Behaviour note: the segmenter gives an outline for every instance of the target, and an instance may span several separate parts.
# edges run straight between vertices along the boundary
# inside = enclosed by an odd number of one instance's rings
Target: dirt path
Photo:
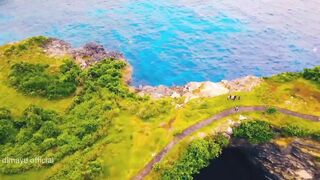
[[[207,119],[201,121],[187,128],[181,133],[175,137],[172,141],[167,144],[167,146],[162,149],[135,177],[132,178],[135,180],[141,180],[147,175],[150,173],[154,165],[160,161],[172,148],[184,138],[189,135],[198,130],[206,126],[219,119],[221,119],[230,115],[236,114],[242,112],[250,112],[265,111],[269,108],[266,106],[243,106],[238,108],[240,109],[236,112],[234,108],[225,110]],[[319,121],[320,123],[320,117],[318,116],[304,114],[296,112],[281,108],[276,108],[278,113],[279,112],[288,115],[305,119],[313,121]]]

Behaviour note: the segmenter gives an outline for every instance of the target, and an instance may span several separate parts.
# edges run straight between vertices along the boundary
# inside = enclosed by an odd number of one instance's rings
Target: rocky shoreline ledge
[[[161,85],[156,87],[150,86],[140,86],[137,88],[138,94],[145,95],[149,95],[153,98],[157,98],[168,97],[175,98],[184,97],[186,102],[192,99],[204,97],[213,97],[225,94],[236,92],[244,92],[253,90],[257,86],[262,83],[263,79],[253,76],[247,76],[245,77],[236,79],[230,81],[224,80],[220,82],[212,82],[208,81],[202,82],[190,82],[183,86],[177,86],[169,87]]]
[[[192,99],[206,97],[213,97],[221,95],[235,92],[246,91],[250,91],[257,86],[263,81],[261,78],[253,76],[248,76],[244,77],[229,81],[225,80],[219,82],[212,82],[208,81],[202,82],[190,82],[183,86],[174,86],[170,87],[162,85],[158,86],[141,85],[137,87],[130,87],[140,95],[143,96],[147,95],[151,97],[156,99],[160,98],[165,97],[177,98],[184,97],[184,104]],[[111,58],[118,59],[126,61],[124,55],[118,52],[112,51],[108,51],[101,45],[94,42],[88,43],[82,47],[78,48],[72,48],[71,44],[62,40],[54,38],[49,38],[48,43],[44,47],[46,53],[51,56],[57,56],[59,57],[67,55],[73,57],[78,64],[83,68],[86,68],[93,64],[102,60],[106,58]],[[125,72],[125,76],[124,78],[127,84],[130,85],[132,72],[133,70],[128,62],[128,67]]]

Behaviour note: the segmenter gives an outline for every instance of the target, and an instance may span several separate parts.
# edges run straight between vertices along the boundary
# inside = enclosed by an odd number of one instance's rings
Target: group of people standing
[[[233,101],[242,99],[241,98],[241,97],[237,95],[229,95],[227,100],[232,100]],[[237,112],[239,111],[239,106],[237,106],[233,109]]]
[[[229,95],[228,98],[228,100],[234,100],[232,101],[239,100],[240,100],[240,96],[234,95]]]

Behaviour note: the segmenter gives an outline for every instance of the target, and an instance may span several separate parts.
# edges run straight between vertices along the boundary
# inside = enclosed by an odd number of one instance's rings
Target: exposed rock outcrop
[[[184,97],[186,102],[192,99],[202,97],[212,97],[220,95],[229,93],[229,90],[221,83],[217,83],[206,81],[208,82],[191,82],[187,84],[184,86],[179,86],[169,87],[161,85],[156,87],[148,86],[141,86],[137,88],[137,92],[138,91],[140,95],[149,95],[154,98],[169,97],[175,98]]]
[[[83,46],[84,47],[76,48],[72,48],[71,44],[59,39],[54,38],[50,38],[48,42],[44,47],[44,51],[50,55],[53,56],[57,56],[59,57],[68,55],[73,57],[81,66],[81,67],[85,68],[97,62],[107,58],[121,59],[124,60],[124,57],[121,53],[113,51],[108,51],[101,45],[97,43],[93,42],[88,43]]]
[[[85,44],[83,47],[75,49],[72,50],[72,55],[75,59],[78,62],[83,66],[81,67],[86,67],[99,61],[107,58],[122,59],[124,59],[124,56],[120,53],[112,51],[106,51],[103,46],[94,42],[92,42]]]
[[[260,78],[252,76],[247,76],[242,78],[241,78],[230,81],[225,80],[218,83],[208,81],[204,82],[191,82],[183,86],[179,86],[169,87],[161,85],[156,87],[148,86],[140,86],[136,89],[140,95],[149,95],[153,98],[169,97],[176,98],[181,97],[185,97],[185,103],[193,99],[203,97],[213,97],[233,92],[248,91],[252,91],[256,86],[260,85],[263,80]]]
[[[312,140],[302,139],[294,138],[296,139],[277,139],[272,142],[258,145],[253,145],[249,143],[243,139],[232,139],[230,147],[240,148],[248,157],[253,163],[262,168],[270,179],[298,179],[296,180],[305,179],[320,179],[320,163],[319,159],[320,153],[320,143]],[[284,141],[287,143],[278,143]]]
[[[72,51],[72,47],[71,44],[62,40],[53,38],[50,38],[48,42],[44,45],[44,51],[51,56],[59,57],[67,55],[71,55]]]
[[[229,81],[224,80],[220,82],[224,85],[224,86],[230,90],[230,92],[238,92],[243,91],[241,92],[251,91],[256,87],[261,84],[262,80],[263,81],[262,79],[255,76],[246,76],[244,77]]]

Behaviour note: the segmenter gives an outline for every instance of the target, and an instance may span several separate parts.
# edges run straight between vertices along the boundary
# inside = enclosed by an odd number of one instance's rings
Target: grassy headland
[[[0,47],[0,153],[0,160],[6,157],[19,158],[52,157],[55,163],[47,164],[34,163],[18,164],[10,164],[0,163],[0,179],[27,179],[39,177],[49,179],[129,179],[138,173],[148,161],[179,133],[186,128],[225,109],[240,106],[263,105],[280,107],[308,114],[320,115],[320,82],[319,67],[306,70],[301,73],[286,73],[266,78],[261,85],[250,92],[236,92],[242,99],[237,101],[228,101],[226,95],[209,98],[200,98],[192,100],[186,104],[182,108],[176,109],[176,105],[182,103],[183,99],[164,98],[156,100],[146,97],[141,97],[130,91],[128,86],[125,82],[126,62],[115,59],[106,59],[88,68],[82,70],[75,64],[71,56],[59,57],[50,57],[43,50],[43,45],[49,40],[44,37],[37,37]],[[275,126],[281,126],[285,124],[293,124],[313,131],[320,130],[320,124],[278,114],[250,113],[244,115],[269,122]],[[171,167],[173,160],[179,158],[189,142],[201,133],[208,134],[225,126],[227,119],[222,119],[192,135],[177,146],[165,159],[161,168]],[[149,176],[153,179],[161,179],[161,173],[154,172]],[[217,156],[218,149],[210,154],[209,158]],[[206,142],[198,142],[206,147]]]

